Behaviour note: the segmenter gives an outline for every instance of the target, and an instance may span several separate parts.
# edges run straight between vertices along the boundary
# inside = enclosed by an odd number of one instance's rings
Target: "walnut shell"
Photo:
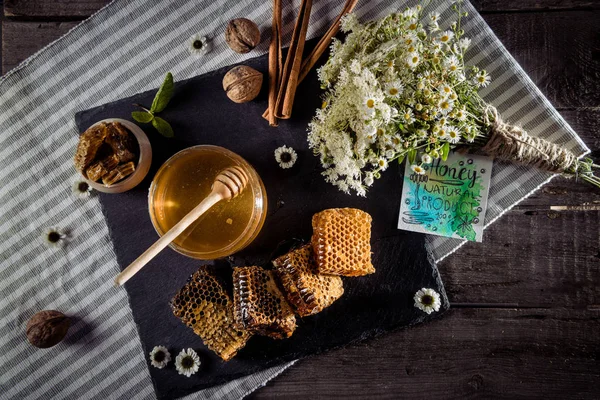
[[[70,326],[70,319],[60,312],[55,310],[44,310],[33,315],[27,324],[26,329],[27,338],[32,345],[41,348],[49,348],[59,343],[65,337]]]
[[[256,70],[250,67],[244,65],[235,67],[226,73],[223,79],[223,88],[230,99],[237,103],[242,103],[250,101],[257,97],[261,90],[263,79],[263,74]]]
[[[230,21],[225,32],[225,38],[227,43],[231,49],[239,53],[248,53],[260,43],[260,32],[258,26],[251,20],[244,18],[239,18]]]

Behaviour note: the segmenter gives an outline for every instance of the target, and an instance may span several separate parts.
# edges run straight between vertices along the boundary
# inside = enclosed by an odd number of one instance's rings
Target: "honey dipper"
[[[126,282],[174,240],[194,222],[214,205],[220,201],[232,199],[237,196],[243,191],[247,184],[249,179],[245,171],[241,167],[235,166],[224,169],[218,174],[213,184],[211,193],[149,248],[118,275],[115,279],[115,286],[123,285]]]

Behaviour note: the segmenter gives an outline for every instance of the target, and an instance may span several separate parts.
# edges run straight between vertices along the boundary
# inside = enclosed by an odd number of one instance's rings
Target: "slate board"
[[[267,190],[269,205],[266,222],[260,234],[250,247],[229,259],[215,261],[229,277],[231,265],[267,265],[285,239],[309,240],[311,233],[311,218],[314,213],[330,207],[356,207],[369,212],[373,218],[372,251],[376,274],[358,278],[344,278],[345,295],[321,314],[298,320],[298,328],[290,339],[278,341],[257,336],[231,361],[224,363],[204,346],[199,338],[172,314],[168,302],[187,279],[203,262],[182,256],[171,249],[165,250],[125,285],[146,357],[154,345],[166,345],[174,358],[181,349],[190,347],[197,350],[203,363],[200,372],[189,379],[176,373],[173,362],[163,370],[148,366],[157,394],[160,399],[175,398],[279,364],[363,340],[394,329],[420,323],[439,316],[449,305],[438,271],[426,247],[425,235],[396,230],[401,192],[402,169],[396,164],[389,169],[370,191],[367,199],[343,194],[323,180],[318,159],[307,147],[306,126],[321,103],[319,86],[314,70],[299,87],[291,120],[280,122],[279,128],[271,128],[261,116],[267,105],[267,78],[258,99],[246,104],[235,104],[226,97],[221,82],[227,68],[177,83],[173,100],[161,116],[171,123],[176,135],[174,139],[164,139],[149,125],[139,124],[148,134],[153,147],[153,164],[147,178],[135,189],[121,194],[98,194],[105,214],[119,265],[123,269],[157,239],[148,214],[147,195],[152,177],[163,162],[179,150],[198,144],[212,144],[225,147],[239,154],[252,164],[262,178]],[[78,113],[75,119],[81,132],[105,117],[131,119],[132,102],[150,106],[155,92],[151,91]],[[439,313],[429,316],[413,307],[413,294],[422,287],[434,288],[442,296],[443,304]],[[272,152],[283,144],[293,147],[300,154],[297,164],[290,170],[279,169]],[[268,62],[266,55],[243,63],[267,74]]]

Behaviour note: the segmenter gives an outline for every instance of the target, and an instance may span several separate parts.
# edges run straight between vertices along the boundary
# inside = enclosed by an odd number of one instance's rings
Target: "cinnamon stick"
[[[302,58],[306,37],[312,4],[312,0],[302,0],[285,62],[281,76],[280,84],[275,107],[275,116],[282,119],[290,118],[302,62]]]
[[[278,84],[282,67],[281,31],[282,11],[281,0],[273,0],[272,36],[269,48],[269,84],[268,107],[267,111],[263,115],[269,122],[269,126],[277,126],[277,119],[275,115],[275,107],[277,99],[278,88]]]

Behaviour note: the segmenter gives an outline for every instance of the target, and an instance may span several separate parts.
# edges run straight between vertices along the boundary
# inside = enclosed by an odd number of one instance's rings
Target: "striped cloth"
[[[155,398],[141,345],[124,290],[113,288],[111,282],[119,270],[107,227],[97,198],[77,199],[71,194],[71,185],[76,175],[71,163],[78,136],[73,117],[76,112],[153,88],[167,71],[172,71],[178,81],[266,53],[269,41],[264,39],[256,50],[246,55],[238,55],[227,49],[222,33],[226,22],[235,17],[244,16],[256,21],[264,32],[268,32],[271,16],[271,3],[263,0],[250,0],[219,2],[212,0],[168,0],[149,2],[142,0],[122,0],[114,2],[0,79],[0,314],[3,322],[0,328],[0,399],[46,399],[51,398],[90,399]],[[495,81],[483,94],[497,106],[508,121],[518,121],[533,134],[558,142],[581,155],[589,151],[514,61],[472,7],[467,5],[470,15],[464,28],[475,43],[468,57],[490,71]],[[486,221],[488,225],[549,179],[548,175],[531,169],[499,164],[494,169]],[[65,341],[48,350],[35,349],[26,342],[24,333],[26,321],[36,312],[43,309],[57,309],[73,317],[72,326]],[[188,398],[241,398],[288,367],[291,363],[200,392]],[[315,1],[308,37],[321,35],[339,10],[340,2]],[[374,0],[361,2],[356,14],[364,20],[382,16],[415,1]],[[214,38],[212,52],[198,61],[189,56],[185,42],[195,32]],[[46,248],[41,237],[42,230],[54,226],[69,231],[69,243],[61,249]],[[434,238],[432,242],[435,259],[441,259],[463,244],[455,239]],[[299,0],[295,0],[284,8],[284,38],[289,39],[293,25],[293,12],[299,7]],[[449,18],[448,1],[433,1],[431,7]]]

